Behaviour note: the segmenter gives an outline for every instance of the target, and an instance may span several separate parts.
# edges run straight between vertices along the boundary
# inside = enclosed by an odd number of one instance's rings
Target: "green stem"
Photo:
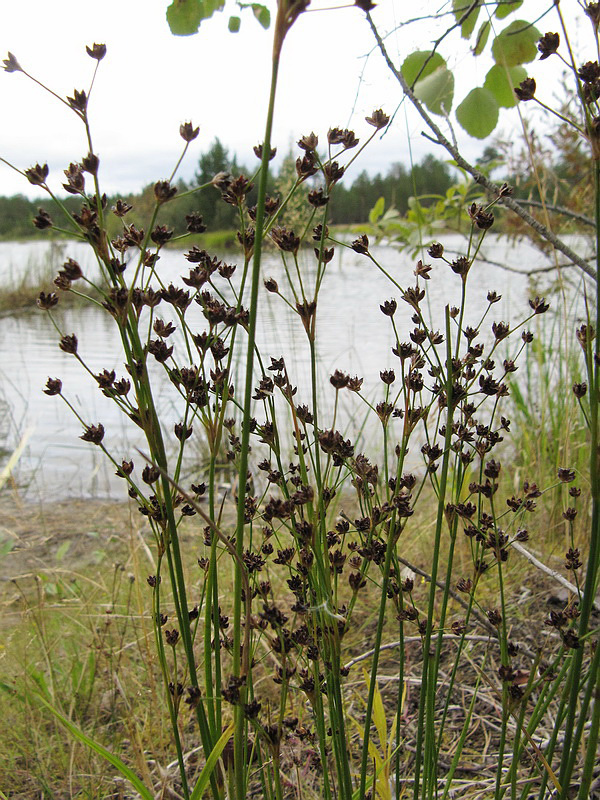
[[[599,378],[599,366],[594,358],[589,368],[590,398],[590,479],[592,499],[592,513],[589,550],[585,583],[580,610],[578,633],[580,640],[588,633],[591,613],[594,601],[600,563],[600,473],[598,461],[599,432],[598,428]],[[594,693],[589,689],[579,704],[579,677],[582,671],[583,659],[586,648],[583,643],[574,652],[570,676],[570,693],[559,779],[562,790],[559,800],[566,800],[572,775],[579,749],[585,719]],[[600,267],[600,162],[594,160],[596,233],[596,264]],[[592,727],[586,743],[586,753],[585,764],[587,769],[589,753],[596,751],[599,733],[598,726],[600,698],[596,695],[592,715]],[[600,283],[596,282],[596,337],[591,345],[596,350],[600,325]],[[590,672],[590,689],[597,676]],[[591,773],[585,772],[586,780],[591,778]],[[597,664],[597,653],[592,662]],[[575,729],[577,718],[580,722]]]
[[[249,309],[248,336],[240,459],[239,468],[236,538],[236,547],[239,557],[242,558],[244,545],[245,506],[252,397],[259,282],[264,230],[264,214],[271,136],[274,112],[280,49],[274,48],[270,92],[263,147],[262,167],[259,181],[254,248]],[[245,800],[246,795],[245,742],[245,721],[243,713],[243,705],[245,694],[242,686],[240,704],[235,706],[234,760],[236,800]],[[236,563],[234,593],[234,615],[233,673],[238,677],[241,672],[241,598],[242,580],[240,567]]]
[[[415,775],[413,794],[414,800],[419,800],[420,796],[425,797],[428,789],[428,777],[430,773],[435,784],[435,727],[434,723],[435,705],[435,684],[429,678],[429,668],[433,658],[430,652],[435,606],[435,598],[441,546],[441,537],[444,520],[445,500],[451,456],[452,417],[453,413],[452,388],[452,348],[450,334],[450,321],[449,308],[446,306],[446,385],[447,411],[444,453],[438,491],[438,504],[435,535],[432,558],[430,590],[429,594],[427,624],[423,645],[423,656],[422,679],[419,707],[416,748]],[[421,764],[423,764],[423,780],[422,795],[419,794]]]

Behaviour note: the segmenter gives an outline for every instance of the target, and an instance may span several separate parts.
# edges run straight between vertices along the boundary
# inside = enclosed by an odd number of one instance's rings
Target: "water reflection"
[[[20,426],[35,429],[19,468],[22,480],[29,476],[31,494],[44,496],[123,496],[123,484],[114,475],[114,469],[98,449],[80,440],[82,425],[59,398],[45,396],[42,391],[48,377],[61,377],[66,394],[86,425],[102,422],[106,430],[105,443],[118,460],[131,457],[135,447],[144,447],[139,430],[99,390],[93,378],[84,372],[76,359],[58,349],[57,336],[44,313],[29,313],[4,317],[0,342],[1,396]],[[365,394],[376,403],[384,397],[379,371],[397,366],[397,359],[391,354],[392,334],[390,322],[379,310],[380,303],[400,294],[366,257],[338,247],[322,287],[317,316],[320,394],[326,402],[321,425],[326,426],[334,395],[327,378],[336,369],[364,378]],[[309,348],[301,322],[278,297],[261,290],[258,343],[267,365],[270,357],[284,356],[300,402],[309,402],[310,370]],[[93,372],[115,369],[118,377],[124,374],[120,343],[113,318],[96,307],[58,311],[56,317],[64,333],[77,333],[80,354]],[[503,296],[486,325],[488,331],[492,319],[517,320],[528,314],[528,279],[495,266],[473,266],[465,323],[476,325],[486,304],[486,293],[492,288]],[[59,265],[67,256],[75,257],[86,270],[94,270],[93,261],[84,245],[69,243],[52,248],[46,243],[0,243],[0,281],[38,267],[48,255]],[[436,328],[444,329],[444,306],[460,303],[460,280],[444,263],[434,260],[429,287],[428,312]],[[519,268],[542,262],[538,252],[524,244],[513,248],[496,240],[487,248],[492,260]],[[414,260],[387,247],[373,247],[373,253],[402,286],[414,284]],[[163,371],[155,370],[158,402],[168,435],[172,440],[172,425],[180,420],[176,396]],[[158,267],[163,283],[177,282],[190,268],[178,250],[163,251]],[[337,425],[342,431],[352,418],[361,420],[366,407],[345,391]],[[277,255],[266,254],[263,277],[275,277],[283,293],[287,294],[285,272]],[[395,322],[404,339],[413,327],[411,307],[399,301]],[[207,328],[199,306],[191,305],[186,318],[195,333]],[[314,258],[309,251],[302,256],[303,279],[310,285],[314,278]],[[378,434],[377,425],[366,426],[362,435],[365,446],[375,446]],[[169,309],[161,305],[157,315],[166,318]],[[231,264],[230,254],[223,258]]]

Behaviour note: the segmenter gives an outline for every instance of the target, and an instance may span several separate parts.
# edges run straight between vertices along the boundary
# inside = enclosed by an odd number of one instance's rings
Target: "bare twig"
[[[493,635],[497,638],[497,631],[491,624],[484,614],[479,611],[480,610],[472,606],[471,612],[480,624]],[[398,555],[398,561],[405,566],[429,582],[431,581],[431,575],[427,573],[415,565]],[[468,609],[469,605],[460,594],[448,588],[449,595],[464,608]],[[446,586],[444,581],[437,579],[436,584],[440,589],[445,590]]]
[[[561,574],[547,566],[540,561],[530,552],[518,542],[512,541],[512,548],[516,550],[539,569],[551,577],[562,586],[575,595],[578,595],[577,587],[564,578]],[[597,601],[593,601],[593,606],[595,610],[600,611],[600,603]]]
[[[466,160],[453,143],[448,140],[410,88],[400,70],[396,68],[377,29],[372,20],[371,15],[367,13],[368,21],[380,51],[390,70],[400,84],[405,95],[412,103],[435,137],[427,136],[430,140],[446,149],[458,166],[470,174],[476,182],[483,187],[493,196],[523,219],[529,226],[561,252],[565,255],[585,273],[596,280],[596,272],[585,259],[578,254],[563,241],[525,210],[522,205],[511,197],[505,195],[501,196],[500,187],[493,182]]]
[[[521,205],[545,209],[552,212],[574,219],[585,225],[595,229],[595,224],[594,220],[584,215],[561,206],[557,206],[534,200],[517,199],[514,201]]]

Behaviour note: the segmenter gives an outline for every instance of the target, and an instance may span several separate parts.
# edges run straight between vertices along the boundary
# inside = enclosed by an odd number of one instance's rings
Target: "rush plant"
[[[295,180],[286,197],[269,197],[266,189],[280,57],[287,33],[308,6],[307,0],[279,0],[273,28],[272,78],[263,142],[254,149],[260,163],[254,176],[219,174],[194,191],[216,192],[239,213],[240,260],[234,265],[194,246],[181,256],[189,263],[179,285],[163,281],[158,259],[174,237],[161,220],[161,208],[179,200],[174,181],[180,162],[200,131],[190,121],[180,125],[183,151],[168,179],[154,183],[155,206],[145,228],[128,223],[129,204],[118,199],[110,209],[101,189],[101,172],[88,120],[89,90],[60,100],[82,123],[87,154],[65,170],[65,191],[81,197],[81,210],[57,223],[42,208],[34,223],[43,228],[63,227],[93,248],[102,280],[93,280],[69,257],[54,280],[58,293],[42,293],[38,300],[63,351],[77,360],[101,392],[145,438],[140,452],[121,453],[100,421],[81,416],[59,377],[49,378],[44,392],[71,407],[82,423],[82,440],[103,451],[151,529],[156,569],[148,578],[148,609],[163,686],[161,713],[169,718],[179,777],[172,790],[186,799],[263,796],[271,800],[287,798],[449,797],[457,790],[497,798],[547,797],[547,785],[564,798],[576,775],[581,799],[592,783],[600,711],[595,696],[600,648],[592,648],[592,614],[598,570],[597,467],[591,458],[592,544],[584,556],[578,547],[588,524],[577,517],[582,475],[561,464],[548,486],[504,480],[511,465],[503,460],[503,441],[511,425],[502,406],[520,358],[534,338],[532,321],[550,309],[544,298],[532,297],[509,321],[496,314],[502,297],[491,286],[482,309],[471,302],[472,280],[481,281],[477,256],[494,223],[494,207],[512,194],[507,184],[469,210],[469,236],[463,253],[449,256],[437,241],[406,271],[387,269],[365,234],[351,241],[328,228],[329,204],[347,169],[390,120],[380,108],[366,118],[363,143],[352,130],[336,127],[299,137]],[[376,386],[336,368],[322,392],[320,300],[335,249],[353,251],[388,278],[390,296],[380,304],[394,366],[382,364]],[[536,499],[546,492],[558,493],[572,542],[565,556],[568,602],[514,633],[522,617],[511,571],[535,532]],[[57,308],[62,292],[82,295],[111,318],[121,343],[124,372],[91,370],[76,333],[63,329]],[[309,353],[310,385],[296,385],[297,364],[257,347],[257,323],[266,291],[275,296]],[[40,690],[34,699],[82,742],[121,773],[143,798],[153,797],[155,788],[133,770],[127,753],[116,754],[68,718]],[[592,452],[597,441],[597,377],[591,321],[577,332],[589,370],[586,392]],[[357,450],[359,430],[340,431],[339,410],[346,397],[355,405],[357,422],[367,413],[381,435],[368,453]],[[304,195],[310,222],[296,232],[279,223],[287,203]],[[157,389],[160,370],[165,371],[180,420],[173,427],[161,413]],[[224,448],[239,477],[232,497],[219,495],[218,466]],[[22,170],[22,175],[61,204],[44,163]],[[479,770],[469,770],[478,725],[494,746]],[[426,295],[440,281],[448,298],[442,319],[430,319]],[[196,474],[187,447],[201,437],[210,455],[204,474]],[[266,242],[281,255],[283,279],[263,274]],[[410,561],[411,547],[427,526],[427,563]],[[4,68],[41,84],[9,53]],[[198,546],[186,552],[180,531],[193,524]],[[196,775],[188,757],[200,741],[204,765]],[[104,44],[86,48],[97,69],[107,52]],[[200,215],[186,217],[190,234],[204,229]],[[254,182],[258,185],[257,205],[249,208],[246,199]],[[108,235],[110,216],[119,219],[120,233]],[[357,630],[369,630],[367,652]]]

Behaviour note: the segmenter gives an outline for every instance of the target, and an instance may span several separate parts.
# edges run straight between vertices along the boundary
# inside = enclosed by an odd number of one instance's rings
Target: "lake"
[[[139,429],[125,418],[75,359],[59,350],[57,335],[45,313],[34,311],[3,316],[0,343],[0,443],[5,458],[24,435],[29,441],[20,461],[17,473],[19,488],[31,498],[70,497],[123,497],[123,486],[99,449],[78,439],[83,427],[59,397],[48,397],[42,391],[48,377],[61,377],[64,392],[87,425],[102,422],[106,430],[105,443],[118,460],[133,457],[135,447],[144,448]],[[334,394],[327,378],[336,369],[364,378],[365,395],[376,402],[383,397],[379,371],[399,365],[391,350],[393,342],[390,320],[381,313],[379,305],[395,296],[399,301],[395,320],[402,340],[408,338],[413,310],[399,299],[399,292],[366,257],[338,246],[322,286],[317,315],[320,392],[330,409]],[[280,298],[261,288],[258,342],[267,365],[270,357],[284,357],[301,402],[310,402],[308,342],[298,315],[292,314]],[[489,264],[475,263],[470,274],[466,323],[478,324],[489,289],[503,295],[482,329],[489,331],[492,320],[519,321],[529,313],[528,298],[546,289],[549,277],[541,276],[541,287],[530,288],[530,278]],[[59,305],[55,317],[64,333],[77,333],[80,354],[93,372],[115,369],[118,377],[124,374],[120,343],[112,316],[94,306],[61,310]],[[0,243],[0,285],[43,269],[49,258],[57,270],[67,257],[75,258],[89,275],[95,269],[86,246],[78,243]],[[460,278],[442,261],[425,258],[432,266],[427,311],[436,328],[444,330],[444,307],[460,303]],[[485,253],[488,259],[522,271],[546,264],[542,255],[529,244],[512,245],[490,236]],[[387,246],[372,246],[373,255],[403,287],[414,285],[414,259]],[[190,266],[180,250],[163,250],[157,269],[165,285],[187,274]],[[156,392],[167,429],[180,419],[172,387],[162,371],[156,371]],[[336,427],[343,431],[351,418],[362,419],[366,407],[345,391]],[[286,278],[277,253],[266,253],[262,276],[275,278],[283,292]],[[185,316],[194,332],[207,328],[199,306],[192,304]],[[302,275],[309,286],[314,279],[314,258],[310,250],[302,255]],[[366,427],[359,445],[369,449],[377,446],[378,429],[371,425]],[[447,249],[461,248],[461,238],[447,235],[443,240]],[[577,281],[568,290],[571,296],[583,296]],[[221,257],[228,263],[237,263],[229,252]],[[168,313],[164,303],[158,307],[158,316]],[[323,415],[323,428],[331,422]]]

